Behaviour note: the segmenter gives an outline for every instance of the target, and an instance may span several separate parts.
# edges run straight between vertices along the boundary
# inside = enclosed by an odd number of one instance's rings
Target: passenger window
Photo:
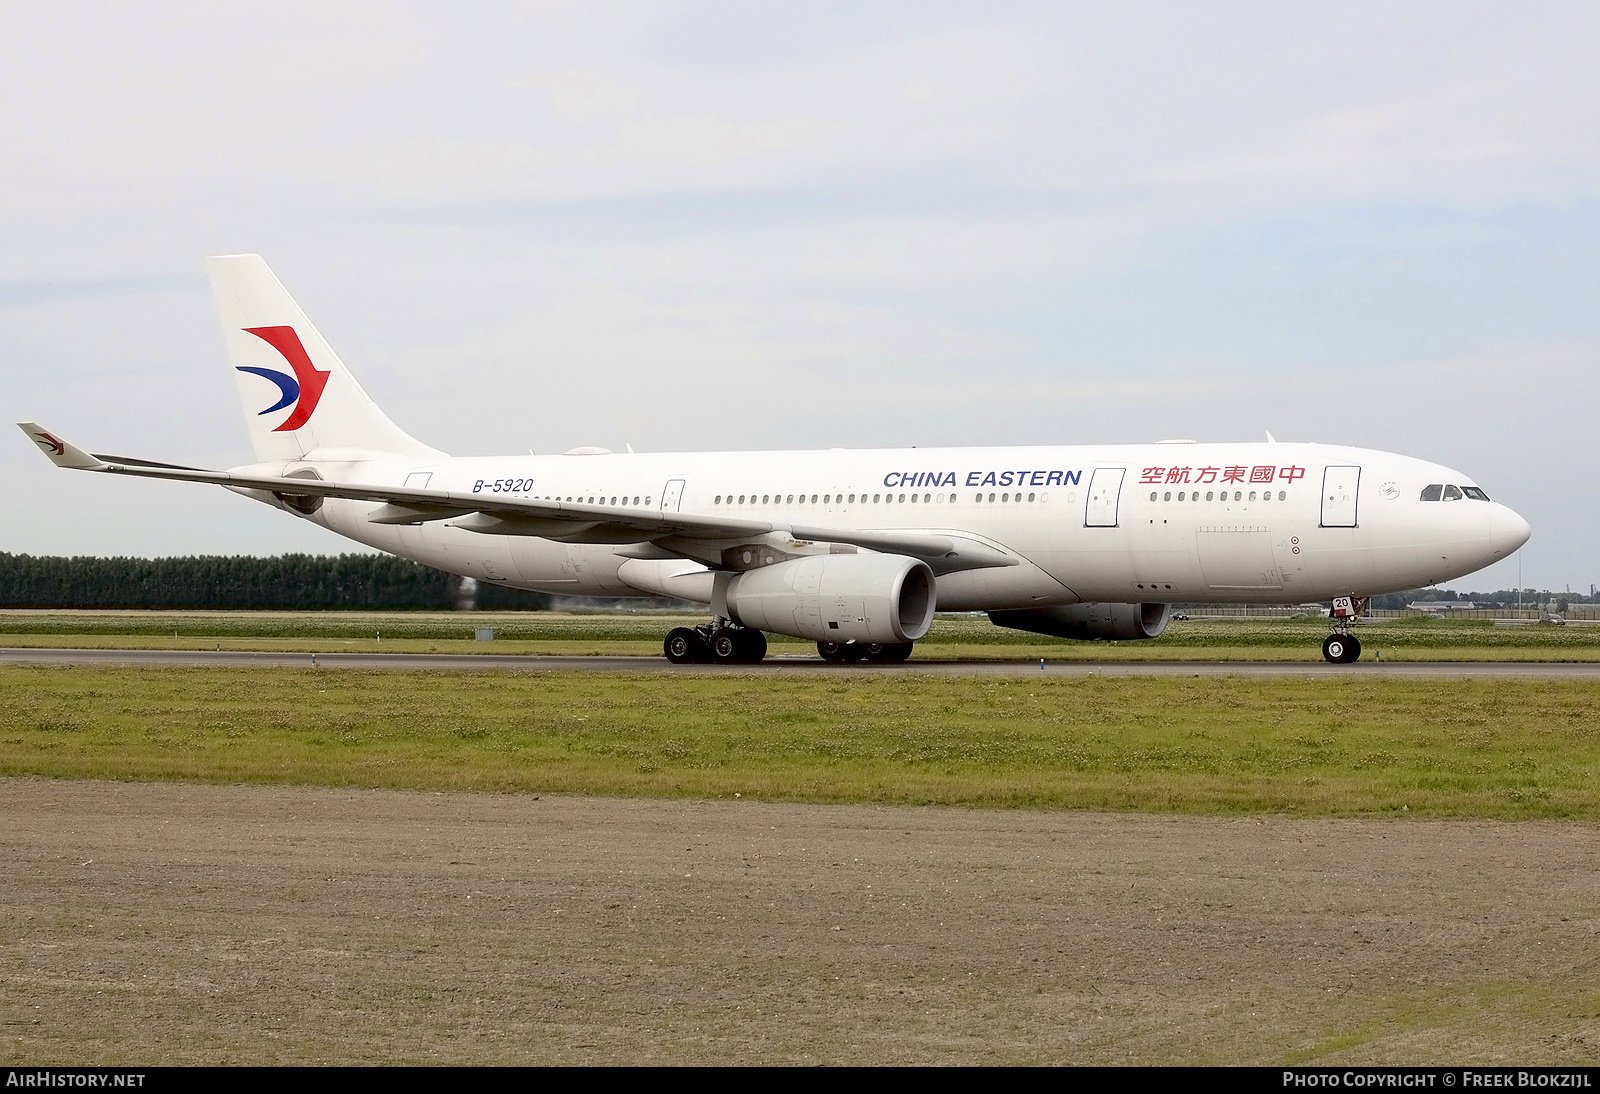
[[[1454,485],[1445,485],[1443,495],[1443,500],[1448,501],[1462,500],[1463,495],[1459,489]]]
[[[903,494],[899,496],[899,503],[905,503],[905,495]]]
[[[1181,502],[1185,500],[1185,492],[1179,491],[1177,497],[1177,501]]]
[[[995,501],[996,497],[995,493],[990,493],[987,500],[991,503]]]
[[[1158,492],[1151,492],[1149,500],[1152,502],[1158,501]]]
[[[1286,491],[1279,491],[1278,495],[1278,499],[1280,502],[1286,500]]]
[[[1031,492],[1028,496],[1028,501],[1033,502],[1036,496]]]
[[[818,499],[816,495],[811,495],[811,503],[816,504]]]
[[[1257,493],[1254,491],[1249,492],[1249,500],[1253,502],[1257,499]]]
[[[1214,492],[1207,491],[1206,496],[1206,500],[1209,501],[1213,500],[1214,496]]]
[[[1420,500],[1424,502],[1435,502],[1440,500],[1441,494],[1443,488],[1443,484],[1431,484],[1424,487],[1420,496]]]
[[[1172,493],[1169,491],[1164,494],[1163,500],[1170,502],[1172,499]]]
[[[874,493],[873,498],[873,503],[878,503],[880,499],[880,495]]]

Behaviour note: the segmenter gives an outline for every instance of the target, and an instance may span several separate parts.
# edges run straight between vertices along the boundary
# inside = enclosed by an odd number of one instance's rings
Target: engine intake
[[[1140,640],[1157,638],[1164,632],[1171,618],[1171,604],[1081,603],[1070,605],[1033,609],[989,611],[989,618],[995,625],[1063,638],[1086,640]]]
[[[926,562],[900,555],[861,553],[809,556],[733,575],[718,590],[718,598],[725,600],[725,615],[744,626],[828,642],[899,643],[916,641],[926,635],[934,616],[936,596],[934,575]]]

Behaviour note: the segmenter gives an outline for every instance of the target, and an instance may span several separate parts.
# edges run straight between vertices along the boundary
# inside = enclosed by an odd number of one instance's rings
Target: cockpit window
[[[1491,500],[1486,493],[1480,488],[1473,486],[1463,486],[1462,489],[1468,499],[1488,502]]]
[[[1463,495],[1458,487],[1454,485],[1447,485],[1444,487],[1443,500],[1447,501],[1462,500]]]
[[[1443,484],[1431,484],[1424,487],[1421,493],[1420,500],[1425,502],[1436,501],[1440,500]]]

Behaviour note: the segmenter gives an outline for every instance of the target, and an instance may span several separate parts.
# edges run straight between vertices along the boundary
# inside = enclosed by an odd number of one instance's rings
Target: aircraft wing
[[[1019,565],[1018,559],[981,541],[955,533],[831,528],[533,499],[331,481],[301,477],[261,476],[201,469],[87,452],[32,422],[18,424],[56,466],[113,474],[214,484],[238,490],[257,490],[290,497],[321,497],[378,502],[367,518],[377,524],[408,524],[447,519],[480,533],[537,536],[566,542],[629,544],[668,540],[732,543],[781,532],[800,540],[845,544],[924,559],[938,572]]]

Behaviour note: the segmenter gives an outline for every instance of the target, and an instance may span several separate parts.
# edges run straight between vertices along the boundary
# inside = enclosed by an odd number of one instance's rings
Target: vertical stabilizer
[[[405,434],[378,408],[259,255],[214,256],[205,260],[214,300],[257,461],[297,459],[318,448],[357,448],[435,459],[443,455]]]

